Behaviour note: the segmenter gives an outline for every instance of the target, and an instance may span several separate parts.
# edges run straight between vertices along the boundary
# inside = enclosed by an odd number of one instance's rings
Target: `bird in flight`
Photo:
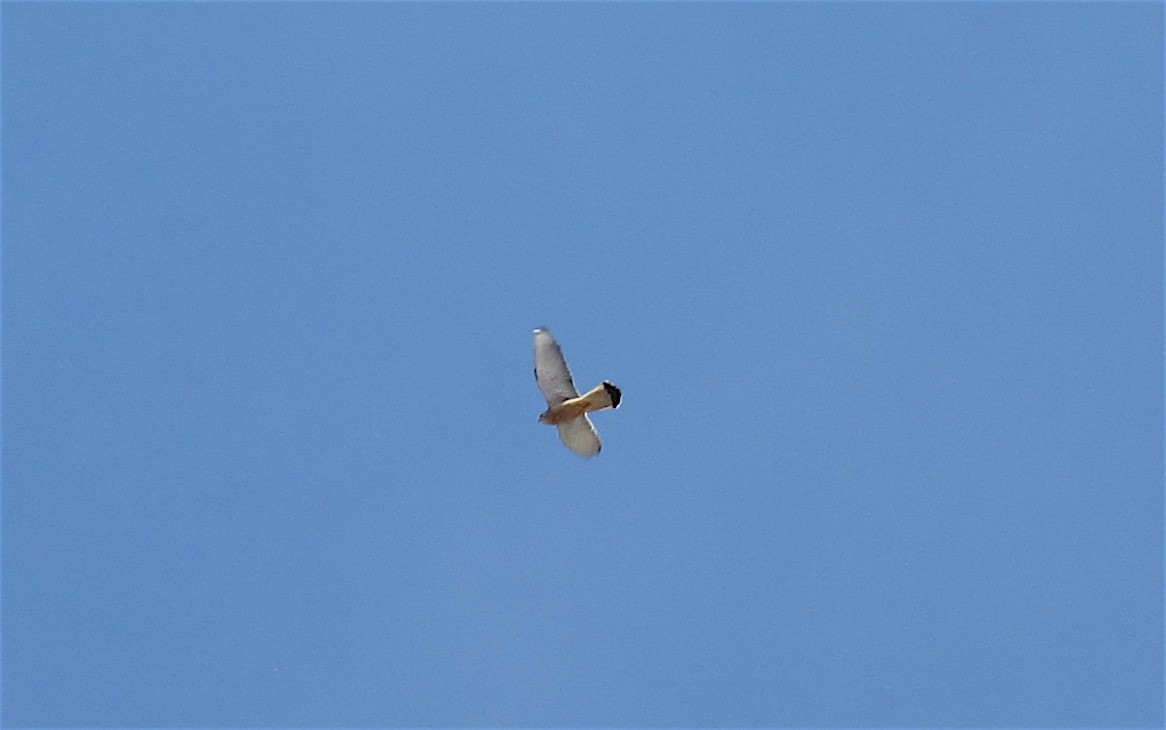
[[[534,343],[535,377],[539,387],[547,401],[548,407],[538,418],[540,423],[557,426],[561,441],[579,456],[592,457],[600,452],[602,445],[596,430],[586,414],[595,411],[618,407],[621,399],[621,390],[609,381],[605,381],[581,396],[574,385],[571,373],[563,356],[559,344],[549,330],[541,328],[534,330]]]

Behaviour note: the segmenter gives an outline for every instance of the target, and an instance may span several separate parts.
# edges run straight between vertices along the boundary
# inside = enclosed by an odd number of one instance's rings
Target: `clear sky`
[[[1161,726],[1163,715],[1163,6],[1159,3],[571,4],[5,3],[3,9],[3,722],[8,726],[774,726]],[[624,390],[621,408],[594,416],[606,447],[593,461],[574,456],[536,418],[545,405],[532,378],[531,329],[546,325],[558,335],[582,389],[609,378]]]

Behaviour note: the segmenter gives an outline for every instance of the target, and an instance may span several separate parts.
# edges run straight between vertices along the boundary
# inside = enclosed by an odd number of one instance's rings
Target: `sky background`
[[[3,454],[2,711],[6,726],[224,727],[557,726],[1159,726],[1163,724],[1163,9],[1160,3],[583,4],[5,3],[3,7]],[[558,335],[581,389],[610,378],[624,390],[622,406],[594,417],[606,447],[594,461],[572,455],[536,417],[545,406],[532,377],[531,329],[546,325]]]

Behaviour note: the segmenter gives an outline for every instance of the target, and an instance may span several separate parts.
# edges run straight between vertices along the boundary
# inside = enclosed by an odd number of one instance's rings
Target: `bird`
[[[593,457],[601,451],[602,443],[587,413],[620,406],[621,390],[607,380],[581,396],[578,392],[558,341],[546,327],[534,329],[534,371],[536,382],[546,399],[548,407],[538,418],[539,423],[557,426],[561,441],[572,451],[582,457]]]

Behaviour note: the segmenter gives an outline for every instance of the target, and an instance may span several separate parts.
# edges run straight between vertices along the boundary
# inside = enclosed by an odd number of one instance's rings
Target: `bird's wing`
[[[535,375],[538,385],[549,405],[553,406],[579,395],[559,345],[549,330],[540,328],[534,331],[534,347]]]
[[[585,415],[560,424],[558,428],[561,441],[574,452],[583,457],[592,457],[599,453],[602,448],[601,441],[595,428],[587,416]]]

